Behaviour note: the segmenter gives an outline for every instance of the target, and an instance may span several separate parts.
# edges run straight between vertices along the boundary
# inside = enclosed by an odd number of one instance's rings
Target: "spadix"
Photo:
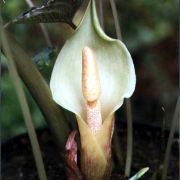
[[[91,129],[92,133],[97,133],[100,129],[102,125],[102,119],[101,112],[101,108],[99,99],[100,95],[100,83],[98,69],[94,55],[92,51],[89,47],[84,47],[82,53],[82,90],[84,97],[86,101],[85,110],[86,108],[86,121],[89,128]]]
[[[82,89],[84,97],[86,100],[88,104],[90,104],[98,100],[100,95],[100,83],[98,70],[96,62],[94,55],[92,51],[89,47],[84,47],[82,53]]]

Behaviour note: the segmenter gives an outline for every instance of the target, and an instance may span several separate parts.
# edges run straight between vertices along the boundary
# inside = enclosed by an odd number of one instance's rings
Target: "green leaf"
[[[149,169],[149,167],[148,167],[141,169],[139,172],[129,179],[130,180],[136,180],[140,178],[142,177],[140,176],[143,176]]]
[[[36,65],[39,70],[41,70],[45,68],[50,66],[55,60],[57,55],[57,49],[55,48],[49,47],[47,47],[43,49],[34,56],[33,57],[32,59],[33,61]]]
[[[17,23],[47,23],[60,22],[64,22],[69,24],[72,26],[73,26],[72,19],[75,13],[80,6],[82,4],[83,0],[49,0],[41,6],[39,7],[34,7],[15,18],[12,22]]]
[[[55,48],[49,47],[47,47],[45,48],[40,51],[32,58],[33,62],[36,66],[43,76],[47,81],[48,83],[50,78],[50,77],[53,66],[58,53],[57,49]]]

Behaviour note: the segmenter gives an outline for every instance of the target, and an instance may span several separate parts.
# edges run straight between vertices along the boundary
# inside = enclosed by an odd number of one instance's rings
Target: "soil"
[[[134,127],[133,161],[132,166],[132,175],[142,168],[147,166],[151,169],[140,179],[150,180],[154,173],[158,170],[157,175],[157,180],[161,179],[159,175],[163,167],[163,160],[164,156],[165,146],[167,142],[168,132],[162,133],[161,129],[152,127],[145,125],[139,125],[135,124]],[[2,180],[38,180],[37,174],[30,144],[27,134],[24,134],[19,136],[15,137],[2,145],[1,150],[2,155],[1,166]],[[43,157],[48,178],[48,180],[65,180],[66,176],[64,170],[64,164],[60,157],[60,153],[57,147],[53,141],[51,134],[47,128],[42,130],[38,130],[37,133]],[[167,180],[178,180],[179,160],[178,142],[178,138],[175,137],[172,148],[171,155],[169,163],[168,176]],[[114,180],[124,180],[129,178],[123,178],[123,174],[125,158],[122,158],[122,162],[118,163],[116,156],[113,157],[114,160],[113,171],[111,179]],[[121,128],[117,130],[121,147],[122,155],[121,157],[125,157],[126,147],[126,125],[123,123],[121,123]]]

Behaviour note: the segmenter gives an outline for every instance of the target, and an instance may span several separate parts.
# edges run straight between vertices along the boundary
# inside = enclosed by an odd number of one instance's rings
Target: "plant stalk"
[[[114,127],[114,134],[113,138],[114,152],[117,159],[117,162],[120,167],[124,166],[123,165],[123,159],[124,161],[122,154],[122,150],[119,138],[117,131],[117,129],[118,128]]]
[[[166,180],[167,176],[169,161],[171,151],[171,147],[173,142],[173,139],[176,127],[179,114],[180,102],[180,96],[179,96],[177,101],[173,117],[171,126],[170,133],[169,135],[166,149],[164,161],[164,165],[162,175],[162,180]]]
[[[49,46],[47,47],[52,47],[52,43],[49,36],[48,32],[44,24],[42,23],[39,24],[39,25],[43,34],[44,37],[47,45]],[[30,0],[25,0],[28,5],[30,8],[34,7],[34,3]]]
[[[2,35],[3,47],[8,60],[8,67],[10,75],[11,78],[14,84],[16,91],[21,107],[24,118],[25,123],[30,140],[32,148],[38,174],[40,180],[47,180],[47,178],[41,153],[35,130],[33,125],[31,116],[29,108],[25,95],[21,82],[20,78],[19,77],[14,63],[12,59],[11,52],[8,46],[4,32]]]
[[[112,8],[112,12],[114,20],[116,33],[118,39],[121,40],[122,40],[122,37],[120,25],[118,15],[116,5],[114,0],[110,0],[111,8]]]
[[[125,172],[125,176],[128,176],[129,178],[131,171],[132,158],[133,148],[133,134],[132,117],[131,102],[130,98],[125,100],[126,106],[127,122],[127,150],[126,161]],[[118,15],[116,5],[114,0],[110,0],[110,2],[112,10],[115,26],[117,37],[120,40],[122,40],[121,30]]]
[[[104,28],[104,15],[103,4],[103,0],[99,0],[99,16],[100,24],[102,28],[103,30]]]
[[[172,144],[175,130],[177,121],[178,119],[179,131],[179,139],[180,137],[180,94],[179,92],[178,97],[174,113],[171,126],[170,132],[167,144],[165,155],[164,162],[164,166],[162,174],[162,180],[166,180],[167,176],[169,161],[171,149]],[[179,144],[179,157],[180,155],[180,142]],[[180,63],[179,64],[179,71],[180,69]],[[180,72],[179,74],[179,80],[180,78]],[[179,170],[179,174],[180,176],[180,172]],[[179,39],[180,41],[180,36]],[[180,62],[180,60],[178,61]],[[180,54],[179,55],[180,57]]]
[[[131,106],[131,102],[130,98],[128,99],[126,99],[126,103],[127,119],[127,127],[128,125],[127,132],[127,150],[126,161],[125,172],[125,176],[128,176],[129,178],[131,171],[132,158],[133,146],[133,136],[132,115]]]

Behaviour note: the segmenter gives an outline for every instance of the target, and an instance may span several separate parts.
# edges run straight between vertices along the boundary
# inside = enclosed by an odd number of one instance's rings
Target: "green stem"
[[[127,132],[127,150],[126,161],[125,172],[125,176],[130,176],[131,168],[132,160],[133,144],[133,133],[132,118],[131,103],[130,99],[126,99],[126,103],[127,119],[127,127],[128,125]]]
[[[123,161],[122,150],[118,135],[116,127],[114,127],[114,134],[113,138],[114,152],[116,156],[118,165],[121,167],[123,166]]]
[[[127,137],[127,150],[126,161],[125,172],[125,176],[130,176],[132,160],[133,144],[133,133],[132,118],[131,103],[130,98],[125,100],[126,105],[127,119],[127,130],[128,128]],[[116,5],[114,1],[115,0],[110,0],[110,2],[114,19],[116,32],[118,40],[122,40],[121,31],[119,21]]]
[[[36,165],[38,171],[38,175],[40,180],[47,180],[43,160],[42,158],[40,149],[35,131],[30,113],[30,112],[23,88],[14,63],[12,59],[11,53],[7,43],[6,38],[4,33],[2,33],[2,37],[3,47],[8,60],[8,67],[10,75],[11,78],[14,84],[18,97],[21,107],[24,118],[25,123],[30,140],[34,156]]]
[[[112,10],[114,20],[115,24],[115,26],[117,37],[118,39],[122,40],[121,30],[118,16],[116,5],[114,1],[115,0],[110,0],[110,2]]]
[[[103,4],[103,0],[99,0],[99,18],[102,29],[104,29],[104,17]]]
[[[10,34],[10,33],[3,31],[6,35],[10,50],[11,50],[12,58],[17,68],[17,70],[21,78],[24,82],[26,85],[32,96],[35,100],[44,116],[47,121],[50,128],[52,132],[55,136],[57,141],[56,141],[62,150],[63,149],[67,138],[70,131],[66,121],[64,120],[64,116],[60,107],[53,101],[50,90],[46,82],[39,72],[33,64],[31,59],[19,45],[16,41]]]
[[[162,174],[162,180],[166,180],[167,176],[167,174],[169,162],[170,155],[172,143],[173,141],[174,134],[176,127],[179,114],[180,101],[180,97],[179,95],[177,102],[175,109],[175,110],[172,121],[170,132],[167,144],[165,155],[164,162],[164,166]]]
[[[52,43],[50,39],[49,35],[44,23],[40,23],[39,25],[43,34],[44,37],[47,45],[49,46],[47,47],[52,47]],[[30,8],[34,7],[34,5],[32,1],[30,0],[25,0],[28,5]]]

